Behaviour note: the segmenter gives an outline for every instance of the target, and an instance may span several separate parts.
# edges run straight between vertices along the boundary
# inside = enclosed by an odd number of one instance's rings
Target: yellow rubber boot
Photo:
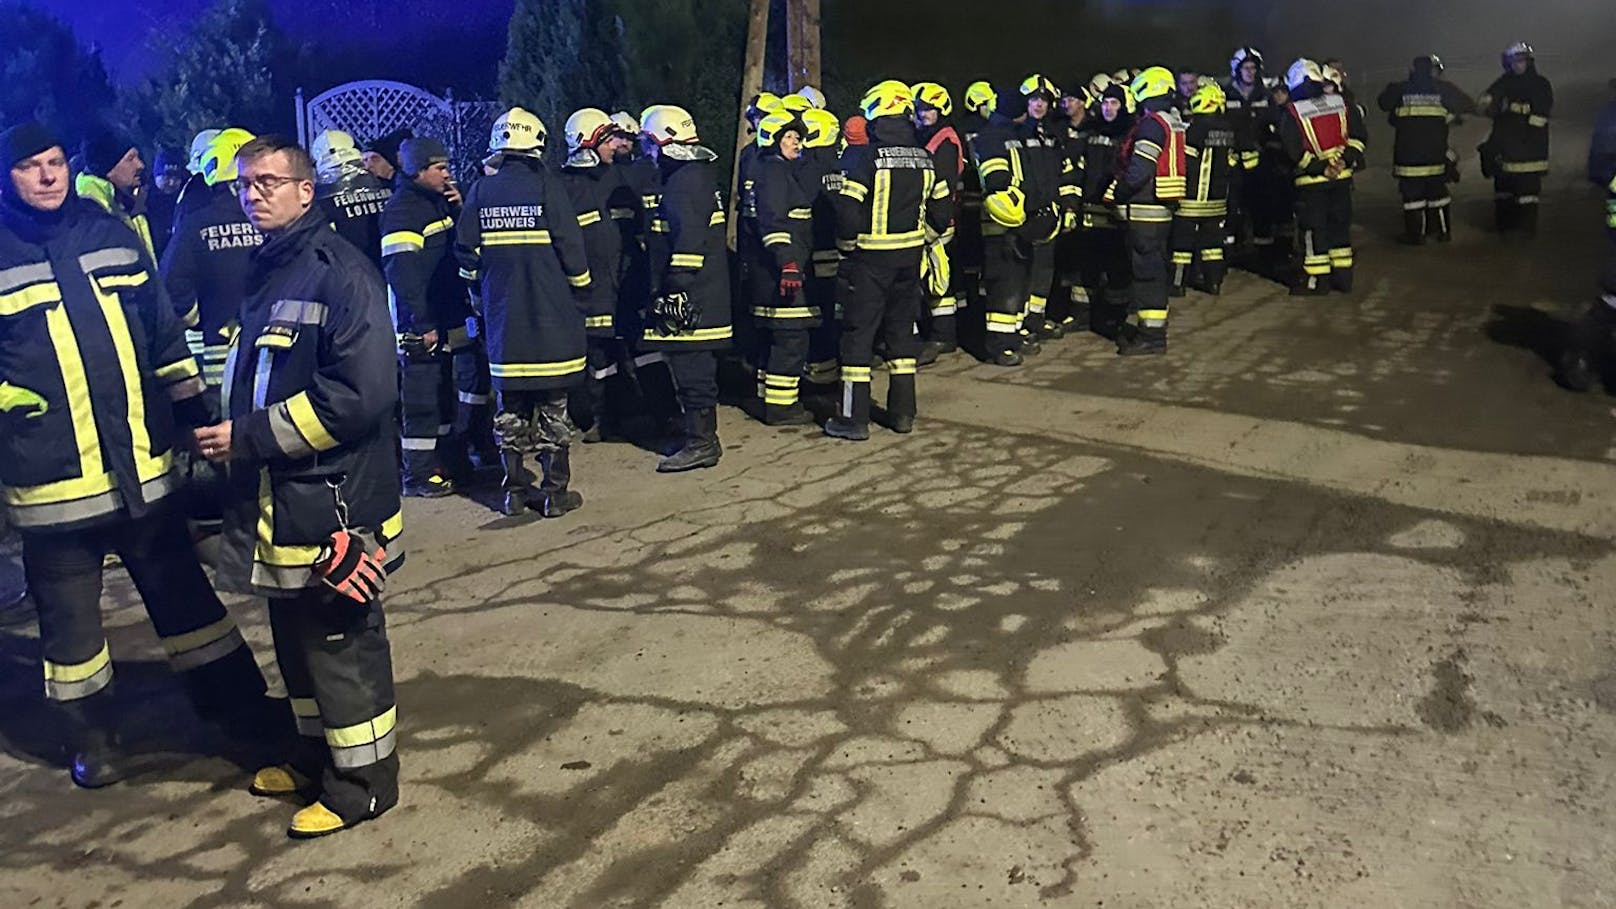
[[[249,788],[251,794],[262,797],[277,797],[301,794],[311,784],[308,779],[288,765],[275,765],[260,769],[255,774]]]
[[[337,815],[317,800],[311,805],[298,811],[294,816],[288,830],[289,836],[296,838],[313,838],[328,835],[342,830],[349,826]]]

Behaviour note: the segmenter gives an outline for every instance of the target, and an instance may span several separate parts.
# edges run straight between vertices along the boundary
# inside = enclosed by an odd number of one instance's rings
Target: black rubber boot
[[[1332,270],[1329,283],[1332,291],[1340,293],[1352,293],[1354,282],[1354,272],[1352,268],[1337,268]]]
[[[717,466],[722,455],[722,449],[717,433],[717,416],[714,408],[684,413],[684,444],[679,450],[660,461],[657,467],[657,472],[670,473]]]
[[[913,431],[914,421],[917,411],[916,375],[895,375],[890,377],[887,400],[885,425],[894,433],[907,434]]]
[[[1123,356],[1141,356],[1166,354],[1167,348],[1167,328],[1155,328],[1137,327],[1121,336],[1118,346],[1118,355]]]
[[[1506,233],[1519,227],[1516,216],[1519,208],[1514,201],[1509,199],[1497,199],[1495,203],[1495,222],[1497,230],[1501,233]]]
[[[1452,241],[1451,223],[1449,210],[1450,206],[1445,205],[1431,208],[1427,215],[1427,236],[1432,238],[1441,243],[1448,243]]]
[[[764,404],[764,424],[771,426],[786,427],[812,425],[814,421],[813,416],[799,403],[788,405]]]
[[[539,488],[540,499],[538,509],[544,518],[557,518],[582,506],[583,499],[580,493],[570,490],[570,450],[567,446],[541,452],[539,459],[543,475]]]
[[[871,390],[869,382],[843,382],[842,387],[842,397],[838,404],[838,411],[836,416],[827,421],[824,428],[825,435],[851,441],[864,441],[870,439],[869,422],[871,399]]]
[[[1528,237],[1535,237],[1538,229],[1538,222],[1539,204],[1518,205],[1517,222],[1520,230]]]
[[[94,789],[112,785],[125,779],[131,771],[129,760],[123,749],[112,708],[113,690],[110,686],[89,697],[60,704],[67,722],[73,755],[70,767],[70,777],[81,788]]]
[[[1428,226],[1427,209],[1404,210],[1405,232],[1397,239],[1400,244],[1413,246],[1424,245]]]
[[[504,491],[504,496],[501,512],[507,516],[517,516],[527,512],[529,491],[528,486],[529,476],[524,463],[524,456],[522,452],[514,449],[503,449],[499,455],[504,472],[501,485]]]

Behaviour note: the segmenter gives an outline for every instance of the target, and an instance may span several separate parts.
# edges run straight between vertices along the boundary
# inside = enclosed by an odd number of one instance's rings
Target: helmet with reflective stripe
[[[639,121],[626,111],[620,111],[612,114],[610,118],[614,125],[624,133],[630,136],[638,135],[640,130]]]
[[[1248,60],[1254,61],[1257,66],[1256,82],[1263,78],[1264,58],[1262,53],[1257,47],[1241,47],[1232,55],[1230,62],[1230,77],[1238,81],[1242,65]]]
[[[593,149],[618,128],[604,111],[594,108],[584,108],[572,114],[565,123],[564,131],[569,153],[573,153],[583,149]]]
[[[1096,73],[1089,82],[1087,87],[1090,94],[1095,98],[1099,98],[1114,82],[1110,74],[1104,73]]]
[[[1530,43],[1523,41],[1517,41],[1505,49],[1502,54],[1502,64],[1505,69],[1509,69],[1516,58],[1523,57],[1529,61],[1535,60],[1535,51]]]
[[[755,122],[773,112],[781,107],[782,100],[778,95],[768,92],[761,92],[750,101],[746,113],[747,118]]]
[[[647,109],[641,119],[641,134],[649,138],[659,147],[671,144],[695,144],[699,142],[699,136],[692,115],[682,107],[671,105],[654,105]]]
[[[787,110],[778,110],[768,115],[758,123],[756,143],[761,148],[771,148],[777,146],[782,136],[788,132],[796,132],[800,140],[807,140],[808,128],[795,112]]]
[[[1121,83],[1125,85],[1131,82],[1134,74],[1128,68],[1122,68],[1112,73],[1111,76],[1113,82]]]
[[[815,108],[809,99],[797,92],[781,97],[781,110],[792,113],[798,113]]]
[[[513,107],[495,121],[492,127],[489,148],[490,152],[536,155],[543,152],[547,135],[546,127],[538,116],[520,107]]]
[[[231,127],[223,130],[210,142],[201,159],[202,174],[207,185],[212,186],[237,179],[239,174],[236,154],[245,145],[255,139],[255,135],[243,129]]]
[[[203,155],[213,140],[222,131],[219,129],[205,129],[196,134],[190,145],[187,169],[192,173],[197,174],[202,174],[201,161]]]
[[[947,89],[939,83],[931,82],[920,82],[910,87],[917,107],[936,109],[942,117],[951,115],[953,107],[951,96]]]
[[[1144,70],[1133,78],[1129,86],[1137,101],[1145,101],[1166,96],[1176,89],[1176,79],[1171,71],[1161,66],[1153,66]]]
[[[1333,84],[1339,89],[1345,87],[1345,77],[1339,68],[1333,65],[1326,65],[1321,67],[1321,74],[1324,81]]]
[[[978,81],[970,84],[966,90],[965,99],[966,108],[974,112],[979,112],[981,107],[987,105],[991,111],[997,104],[996,94],[991,85],[985,81]]]
[[[1026,198],[1020,187],[1011,186],[1006,189],[987,194],[983,201],[984,209],[993,221],[1007,228],[1021,227],[1026,222]]]
[[[344,166],[360,164],[363,156],[350,133],[338,130],[328,130],[319,134],[311,145],[310,150],[319,179],[323,182],[333,182],[340,178]]]
[[[801,118],[807,130],[804,140],[804,146],[810,148],[833,147],[839,139],[840,125],[835,115],[826,110],[817,108],[802,113]]]
[[[1285,83],[1289,90],[1295,91],[1307,82],[1323,83],[1324,76],[1319,64],[1312,60],[1305,58],[1300,58],[1291,65],[1287,72]]]
[[[796,94],[807,100],[813,109],[825,109],[827,102],[825,95],[817,88],[811,85],[804,85],[797,90]]]
[[[1222,88],[1215,84],[1200,86],[1190,99],[1189,104],[1190,111],[1195,114],[1208,114],[1221,112],[1226,109],[1226,96]]]
[[[893,80],[885,80],[871,87],[860,102],[860,108],[863,115],[870,120],[885,116],[906,116],[912,113],[914,106],[913,96],[907,84]]]
[[[1052,102],[1059,97],[1059,91],[1052,82],[1042,75],[1035,73],[1023,80],[1019,87],[1019,91],[1024,97],[1041,96]]]

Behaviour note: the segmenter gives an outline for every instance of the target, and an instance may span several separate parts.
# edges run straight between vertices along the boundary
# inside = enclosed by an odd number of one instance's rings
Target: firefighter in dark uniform
[[[842,160],[843,183],[837,201],[839,247],[847,252],[838,277],[838,297],[844,310],[841,346],[842,395],[836,415],[826,423],[825,432],[832,437],[858,441],[868,439],[871,402],[871,367],[877,335],[884,339],[890,381],[886,404],[887,426],[895,432],[910,433],[916,413],[916,371],[920,342],[914,330],[921,301],[920,270],[927,237],[942,234],[951,220],[949,183],[929,153],[919,145],[912,120],[914,102],[908,85],[890,79],[871,88],[859,106],[869,122],[867,145],[847,147]]]
[[[1230,213],[1226,226],[1226,246],[1237,247],[1249,241],[1263,252],[1274,243],[1273,226],[1264,196],[1268,181],[1263,174],[1262,138],[1273,113],[1271,98],[1265,83],[1264,60],[1261,51],[1253,47],[1242,47],[1233,54],[1230,63],[1230,80],[1224,84],[1226,114],[1234,134],[1238,165],[1230,190],[1229,207]]]
[[[819,186],[803,184],[815,175],[804,166],[802,146],[808,129],[797,113],[782,109],[765,117],[757,126],[757,156],[752,169],[752,190],[762,250],[769,260],[751,263],[758,276],[773,276],[774,282],[754,280],[750,314],[756,328],[759,348],[753,358],[757,366],[758,394],[763,422],[777,426],[802,426],[814,422],[800,401],[799,387],[808,359],[810,331],[819,324],[820,312],[808,303],[805,293],[806,269],[811,266],[812,230],[812,205]]]
[[[478,282],[493,387],[499,400],[494,427],[504,471],[504,514],[515,516],[532,507],[545,517],[559,517],[581,506],[583,497],[570,489],[570,446],[574,427],[568,416],[568,391],[583,380],[588,356],[581,299],[587,299],[592,283],[583,234],[559,175],[541,162],[547,132],[537,116],[519,107],[502,114],[492,129],[490,147],[498,171],[474,184],[456,229],[455,244],[463,273]],[[524,464],[527,455],[537,455],[543,476],[536,492],[529,487],[531,477]]]
[[[1593,303],[1574,327],[1570,342],[1560,356],[1556,378],[1565,387],[1579,392],[1591,390],[1599,373],[1608,370],[1616,328],[1616,99],[1605,105],[1596,118],[1588,158],[1588,177],[1605,195],[1604,222],[1608,241],[1599,283],[1600,299]],[[1616,79],[1612,79],[1609,86],[1616,91]]]
[[[1087,291],[1081,280],[1081,250],[1084,214],[1083,197],[1086,157],[1084,150],[1083,131],[1089,117],[1093,99],[1082,80],[1075,79],[1069,82],[1060,99],[1061,115],[1054,126],[1076,187],[1076,204],[1064,213],[1061,232],[1055,243],[1055,280],[1057,293],[1062,302],[1062,330],[1087,332],[1090,328],[1091,304]]]
[[[1022,229],[1022,237],[1029,242],[1030,262],[1026,303],[1023,312],[1023,331],[1034,340],[1056,339],[1065,334],[1059,321],[1050,318],[1048,299],[1054,284],[1054,242],[1069,215],[1081,210],[1081,189],[1077,182],[1075,169],[1066,155],[1065,144],[1058,122],[1051,119],[1054,104],[1060,92],[1048,79],[1039,74],[1032,74],[1021,83],[1020,91],[1025,107],[1026,116],[1019,129],[1021,186],[1026,198],[1028,221]]]
[[[113,701],[113,663],[103,631],[100,602],[104,556],[116,551],[135,584],[171,663],[201,715],[244,735],[271,718],[263,679],[234,622],[217,599],[194,553],[182,516],[170,503],[178,482],[170,466],[176,433],[208,421],[200,372],[141,240],[113,217],[74,195],[66,155],[59,141],[40,125],[26,122],[0,134],[0,157],[9,172],[0,185],[0,420],[4,424],[0,484],[9,522],[21,533],[27,585],[37,607],[45,697],[59,705],[73,755],[71,777],[80,786],[92,788],[115,783],[131,770],[115,730],[124,708]]]
[[[612,166],[621,147],[619,129],[604,111],[589,107],[573,113],[564,126],[568,155],[560,174],[583,235],[592,280],[584,304],[587,366],[581,406],[587,431],[597,441],[618,435],[607,402],[607,379],[617,374],[623,359],[621,343],[616,339],[615,316],[623,259],[622,236],[611,215],[615,194],[619,205],[628,206],[628,199],[622,195],[622,171]]]
[[[437,138],[411,138],[400,145],[398,187],[381,214],[381,249],[399,347],[402,416],[403,492],[409,497],[436,498],[454,493],[456,476],[464,480],[471,472],[465,437],[454,435],[456,403],[450,334],[464,336],[471,309],[453,250],[453,234],[461,200],[448,169],[448,151]]]
[[[1107,74],[1097,74],[1088,86],[1096,101],[1077,138],[1083,161],[1079,168],[1082,182],[1083,224],[1079,232],[1078,273],[1073,295],[1078,322],[1082,326],[1083,301],[1087,301],[1088,327],[1111,338],[1124,320],[1131,291],[1132,273],[1122,226],[1115,209],[1104,201],[1117,178],[1120,150],[1133,126],[1128,87],[1113,82]]]
[[[919,361],[922,367],[935,362],[939,355],[958,351],[957,315],[959,307],[959,282],[955,279],[950,249],[955,238],[956,225],[951,224],[947,230],[927,244],[925,282],[927,286],[920,322],[922,345]],[[957,209],[957,200],[965,169],[965,156],[961,138],[950,122],[952,99],[946,88],[936,82],[921,82],[910,87],[914,98],[918,138],[937,163],[939,171],[949,184],[951,208]]]
[[[229,183],[236,178],[235,154],[254,137],[240,130],[226,130],[204,154],[205,184],[193,190],[192,205],[179,217],[161,263],[161,271],[167,291],[183,321],[192,327],[186,331],[188,345],[200,362],[208,400],[215,413],[231,334],[234,330],[241,305],[248,293],[248,277],[252,255],[264,239],[241,208]]]
[[[1215,296],[1220,294],[1226,271],[1225,254],[1225,222],[1228,212],[1228,189],[1239,160],[1235,147],[1235,134],[1224,114],[1225,96],[1218,84],[1210,83],[1195,90],[1186,104],[1191,115],[1186,134],[1187,177],[1185,194],[1176,211],[1173,230],[1173,296],[1182,296],[1188,286]]]
[[[398,802],[396,715],[390,653],[379,596],[387,573],[402,562],[398,464],[393,433],[398,384],[383,282],[364,255],[334,234],[315,201],[313,160],[293,140],[269,135],[247,144],[239,153],[238,197],[266,241],[255,254],[248,299],[227,361],[223,392],[224,422],[196,431],[199,453],[228,469],[225,528],[216,567],[221,588],[266,597],[278,661],[301,739],[286,763],[260,769],[251,790],[262,796],[304,795],[313,801],[294,815],[288,833],[299,838],[326,835],[380,815]]]
[[[1129,89],[1137,101],[1139,115],[1123,146],[1112,194],[1125,227],[1132,278],[1130,306],[1136,321],[1118,336],[1118,353],[1125,356],[1163,354],[1166,350],[1170,284],[1168,270],[1170,240],[1175,206],[1185,196],[1187,163],[1185,126],[1175,109],[1175,80],[1171,71],[1159,66],[1147,68],[1134,78]]]
[[[1404,213],[1404,233],[1399,241],[1409,245],[1422,244],[1429,235],[1444,243],[1451,240],[1450,195],[1448,185],[1457,175],[1457,156],[1449,146],[1449,126],[1477,109],[1473,101],[1453,84],[1442,79],[1443,63],[1435,54],[1414,58],[1408,80],[1387,85],[1377,101],[1395,130],[1393,174],[1398,180]]]
[[[643,347],[644,317],[651,295],[651,263],[648,249],[650,213],[656,205],[660,181],[656,161],[639,150],[639,121],[622,111],[611,118],[627,138],[625,149],[616,156],[614,168],[619,174],[619,188],[611,195],[610,212],[622,240],[623,266],[614,318],[615,333],[626,351],[633,386],[638,392],[642,406],[666,429],[682,434],[682,423],[672,379],[662,352]],[[591,441],[587,432],[583,441]]]
[[[1479,101],[1483,111],[1494,121],[1491,135],[1480,149],[1484,174],[1494,179],[1496,225],[1500,233],[1519,230],[1528,235],[1535,234],[1543,179],[1549,168],[1549,122],[1555,100],[1550,82],[1536,71],[1534,49],[1526,42],[1517,42],[1505,50],[1501,58],[1505,72],[1488,89]]]
[[[740,303],[735,308],[733,322],[743,359],[750,360],[758,347],[753,336],[753,323],[750,313],[751,302],[761,295],[772,293],[776,288],[768,267],[769,255],[762,248],[762,234],[757,223],[755,193],[756,166],[762,150],[753,141],[746,144],[739,153],[736,165],[736,253],[739,270]],[[744,115],[754,138],[760,122],[770,114],[783,109],[783,99],[773,93],[763,92],[751,100]],[[750,364],[759,368],[762,364]]]
[[[717,155],[702,145],[692,116],[681,107],[657,104],[642,117],[641,134],[647,153],[656,159],[660,179],[657,199],[649,214],[653,286],[641,343],[645,349],[662,351],[673,379],[683,417],[683,445],[657,465],[658,472],[677,472],[715,466],[722,456],[717,417],[717,352],[729,349],[733,339],[725,231],[725,216],[713,163]]]
[[[1023,234],[1034,229],[1028,227],[1029,208],[1023,184],[1025,176],[1017,117],[1025,112],[1025,102],[1018,93],[1004,92],[996,95],[997,105],[987,123],[977,134],[971,146],[983,197],[981,222],[984,247],[983,290],[985,329],[985,354],[991,364],[1007,367],[1020,366],[1024,357],[1038,351],[1037,341],[1022,331],[1023,312],[1029,293],[1033,242]]]
[[[1353,286],[1354,256],[1351,239],[1353,173],[1365,165],[1364,127],[1355,105],[1349,104],[1343,95],[1323,93],[1321,70],[1312,60],[1297,60],[1287,73],[1290,100],[1278,117],[1278,131],[1295,174],[1298,253],[1303,261],[1291,292],[1300,295],[1350,292]]]
[[[201,204],[206,201],[206,193],[202,191],[207,185],[202,166],[202,158],[214,140],[223,130],[215,128],[200,130],[194,137],[190,146],[187,167],[189,175],[179,192],[173,215],[175,222],[190,208]]]
[[[957,309],[969,309],[974,303],[980,310],[984,257],[982,199],[983,195],[973,153],[975,137],[986,124],[997,103],[997,96],[990,84],[979,80],[966,88],[964,110],[955,123],[967,163],[956,199],[955,226],[956,236],[950,247],[951,270],[955,276]]]
[[[362,165],[363,156],[350,134],[329,129],[317,136],[310,150],[317,167],[317,202],[338,234],[372,259],[378,270],[382,268],[380,215],[393,193],[392,186],[371,174]]]
[[[806,301],[818,312],[819,324],[809,335],[809,360],[805,373],[804,393],[833,392],[839,377],[839,351],[840,317],[835,292],[841,254],[836,245],[836,227],[835,198],[839,193],[842,179],[839,158],[840,123],[834,115],[822,109],[814,109],[801,114],[808,133],[804,140],[801,181],[812,194],[811,249],[812,268],[806,280]]]

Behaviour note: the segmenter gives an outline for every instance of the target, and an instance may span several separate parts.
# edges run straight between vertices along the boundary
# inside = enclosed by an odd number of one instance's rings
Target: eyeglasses
[[[231,181],[232,190],[239,195],[244,194],[249,188],[256,189],[260,195],[267,197],[283,186],[294,183],[302,182],[299,178],[265,174],[250,180],[239,178]]]

